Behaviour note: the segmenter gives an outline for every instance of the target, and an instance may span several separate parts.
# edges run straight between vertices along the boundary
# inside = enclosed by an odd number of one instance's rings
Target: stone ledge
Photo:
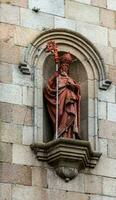
[[[61,138],[60,139],[54,140],[47,143],[43,143],[33,144],[32,143],[31,148],[34,152],[36,156],[39,161],[45,161],[49,164],[54,167],[57,174],[61,177],[68,181],[73,178],[77,175],[79,170],[81,169],[90,168],[94,168],[96,165],[101,155],[101,153],[96,152],[92,151],[91,147],[90,142],[81,140],[65,139]]]

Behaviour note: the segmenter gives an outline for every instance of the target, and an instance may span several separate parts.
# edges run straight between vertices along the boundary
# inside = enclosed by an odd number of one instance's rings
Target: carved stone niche
[[[24,58],[24,63],[26,63],[28,69],[26,71],[26,66],[21,64],[20,66],[20,70],[23,74],[27,74],[28,71],[32,74],[34,83],[34,98],[33,129],[34,141],[31,147],[37,157],[38,161],[42,161],[46,162],[55,168],[57,174],[64,179],[68,181],[75,177],[78,173],[80,169],[89,168],[94,168],[96,165],[101,155],[99,152],[98,137],[98,112],[98,89],[107,90],[111,84],[111,81],[107,79],[104,62],[99,53],[93,44],[84,37],[78,33],[65,29],[54,29],[43,32],[39,35],[30,45],[27,49],[26,54]],[[62,139],[53,140],[52,134],[52,130],[49,129],[49,120],[46,124],[46,118],[45,106],[42,105],[43,99],[43,94],[37,96],[38,93],[43,90],[43,86],[52,72],[49,72],[51,66],[53,65],[51,55],[45,54],[46,43],[51,40],[54,40],[58,46],[60,53],[70,51],[76,61],[72,65],[70,73],[72,78],[80,82],[82,99],[81,104],[81,132],[82,140],[65,139],[61,138]],[[37,119],[38,115],[44,118],[43,122],[38,125]],[[91,101],[92,103],[93,109],[91,109]],[[56,68],[52,68],[53,72]],[[42,123],[42,127],[38,127],[41,125]],[[40,82],[41,78],[43,80]]]
[[[36,156],[36,157],[39,161],[43,161],[46,162],[52,166],[53,166],[57,174],[67,182],[74,178],[76,176],[77,176],[80,169],[90,168],[94,168],[96,165],[101,155],[101,153],[96,152],[92,151],[91,146],[89,141],[79,140],[69,139],[59,138],[61,139],[54,140],[47,143],[33,144],[31,145],[31,149],[33,150]]]

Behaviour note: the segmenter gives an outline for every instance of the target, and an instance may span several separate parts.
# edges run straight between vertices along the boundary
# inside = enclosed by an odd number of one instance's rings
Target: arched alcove
[[[98,104],[97,99],[97,94],[98,88],[103,89],[107,89],[111,83],[111,82],[107,80],[103,60],[97,50],[90,41],[89,41],[84,37],[78,33],[65,29],[53,29],[41,33],[29,46],[26,53],[24,60],[30,70],[33,74],[34,80],[34,137],[35,143],[40,142],[47,141],[52,139],[52,133],[49,137],[49,132],[50,130],[46,124],[42,125],[45,119],[43,100],[43,87],[47,78],[51,75],[55,68],[52,57],[45,52],[46,45],[48,41],[53,40],[57,43],[59,52],[65,52],[70,51],[74,57],[75,61],[70,68],[70,76],[80,83],[81,87],[82,94],[81,109],[81,132],[83,139],[90,141],[95,150],[97,146],[97,129],[98,131],[97,122],[97,112],[98,114],[97,107]]]

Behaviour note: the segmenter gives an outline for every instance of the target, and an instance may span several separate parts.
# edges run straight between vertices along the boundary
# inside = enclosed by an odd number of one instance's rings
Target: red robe
[[[59,84],[57,85],[59,86],[58,93],[58,100],[59,104],[58,115],[58,139],[59,137],[68,138],[73,138],[80,139],[80,132],[79,134],[80,128],[80,87],[76,82],[76,81],[71,78],[65,73],[63,74],[59,74],[58,79]],[[44,95],[47,105],[47,107],[48,111],[53,123],[54,131],[55,133],[56,113],[56,73],[54,73],[52,77],[50,77],[46,86],[44,90]]]

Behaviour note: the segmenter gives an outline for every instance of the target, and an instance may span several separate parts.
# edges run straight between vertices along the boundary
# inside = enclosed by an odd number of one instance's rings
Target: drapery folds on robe
[[[56,129],[55,131],[56,125],[55,127],[56,121],[56,79],[58,76],[58,138],[62,137],[65,138],[72,138],[79,139],[81,138],[80,133],[80,87],[75,80],[68,76],[68,73],[65,72],[61,70],[58,74],[56,72],[49,78],[47,83],[44,89],[44,95],[47,106],[47,108],[53,124],[54,132],[55,133]]]

